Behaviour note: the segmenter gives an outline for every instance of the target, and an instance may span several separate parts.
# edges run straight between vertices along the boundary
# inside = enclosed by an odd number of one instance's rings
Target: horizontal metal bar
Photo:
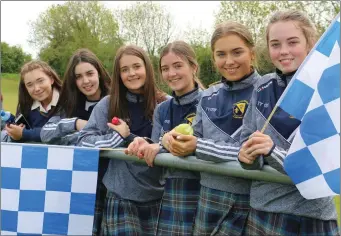
[[[194,171],[205,172],[242,178],[256,180],[286,184],[293,184],[290,178],[283,174],[268,166],[264,166],[263,170],[246,170],[241,167],[238,162],[234,161],[223,163],[216,163],[200,160],[193,156],[181,158],[174,156],[169,153],[163,153],[157,155],[154,161],[154,166],[161,166],[181,169]],[[146,164],[144,160],[140,160],[135,156],[125,155],[123,149],[114,149],[110,150],[100,150],[100,156],[102,157],[111,158],[129,161],[134,161]]]

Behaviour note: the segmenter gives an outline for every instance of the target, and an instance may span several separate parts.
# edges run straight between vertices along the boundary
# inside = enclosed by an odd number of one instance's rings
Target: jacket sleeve
[[[28,129],[23,129],[22,138],[20,141],[23,142],[41,142],[41,138],[40,135],[42,128],[38,127],[40,128],[36,127],[38,128]]]
[[[121,135],[117,132],[111,129],[107,126],[107,122],[108,104],[103,98],[94,108],[88,121],[86,125],[80,132],[77,143],[78,143],[78,146],[90,147],[99,148],[114,148],[124,146],[125,141]]]
[[[54,116],[50,118],[50,120],[42,127],[41,134],[41,139],[43,143],[56,144],[60,144],[61,140],[67,135],[71,134],[77,131],[76,128],[76,122],[77,118],[69,118],[61,119],[61,116]]]
[[[162,103],[158,105],[157,105],[154,111],[153,118],[153,127],[152,131],[151,138],[152,139],[154,143],[158,143],[162,135],[162,126],[160,118],[160,106]]]
[[[250,135],[256,131],[257,131],[256,110],[257,94],[256,90],[254,90],[250,101],[247,110],[243,119],[243,123],[241,133],[240,139],[240,143],[241,145],[246,141],[247,141]],[[258,170],[263,168],[264,164],[264,157],[262,156],[258,156],[252,164],[247,164],[239,161],[239,158],[238,160],[242,167],[242,168],[250,170]]]
[[[203,133],[202,116],[201,99],[200,99],[199,103],[198,103],[195,117],[193,121],[192,126],[194,132],[194,136],[198,137],[196,138],[201,138],[203,137]]]

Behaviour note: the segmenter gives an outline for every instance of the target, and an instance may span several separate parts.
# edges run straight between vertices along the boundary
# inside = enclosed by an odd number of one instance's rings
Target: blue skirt
[[[158,222],[157,231],[157,235],[192,235],[193,233],[194,220],[198,202],[200,190],[200,180],[196,179],[167,178],[166,180],[164,192],[162,200]]]
[[[242,235],[246,224],[247,218],[250,208],[249,195],[235,194],[214,189],[209,188],[202,186],[200,193],[200,197],[195,222],[194,235]]]
[[[155,235],[157,220],[160,204],[160,200],[151,201],[147,202],[137,202],[118,198],[112,192],[108,192],[106,197],[105,210],[103,214],[102,222],[101,227],[101,235],[119,236],[130,235]]]
[[[298,236],[296,235],[305,236],[330,236],[339,235],[339,232],[336,220],[332,220],[326,221],[300,216],[281,213],[276,213],[260,211],[251,208],[247,223],[245,231],[245,235],[273,235]]]

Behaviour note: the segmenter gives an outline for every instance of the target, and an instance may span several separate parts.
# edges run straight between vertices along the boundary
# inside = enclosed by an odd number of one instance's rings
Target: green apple
[[[193,131],[194,132],[192,127],[190,126],[192,125],[186,124],[181,124],[177,126],[173,129],[177,132],[185,135],[193,135]]]

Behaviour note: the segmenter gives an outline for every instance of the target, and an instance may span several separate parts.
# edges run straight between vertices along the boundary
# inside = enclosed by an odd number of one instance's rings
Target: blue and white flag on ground
[[[288,113],[301,121],[301,124],[298,129],[284,162],[284,169],[296,185],[302,196],[308,199],[313,199],[340,194],[340,13],[319,40],[294,76],[287,89],[278,102],[279,106]]]
[[[72,147],[6,143],[1,143],[1,235],[33,234],[48,235],[92,235],[97,179],[99,150]]]

